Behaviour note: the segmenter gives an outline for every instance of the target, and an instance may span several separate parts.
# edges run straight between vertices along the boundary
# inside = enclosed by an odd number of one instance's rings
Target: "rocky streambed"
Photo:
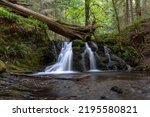
[[[59,75],[37,76],[26,75],[14,74],[7,74],[9,73],[0,74],[0,99],[4,99],[8,100],[10,99],[17,100],[15,99],[28,100],[73,100],[71,99],[80,100],[117,100],[115,99],[132,100],[132,99],[136,100],[143,99],[141,100],[150,99],[150,73],[148,72],[132,72],[134,73],[126,72],[100,72],[98,73],[87,73],[65,74]]]

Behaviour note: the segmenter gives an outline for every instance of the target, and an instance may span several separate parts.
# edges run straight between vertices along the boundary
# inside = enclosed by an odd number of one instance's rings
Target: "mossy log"
[[[29,17],[27,16],[32,16],[37,19],[47,24],[50,30],[51,30],[56,33],[68,38],[72,40],[76,39],[89,40],[94,33],[95,29],[98,27],[95,22],[87,26],[79,26],[67,24],[59,21],[53,18],[48,17],[44,15],[38,13],[34,11],[17,4],[9,2],[10,1],[4,0],[0,0],[0,4],[8,7],[21,15],[25,16]]]

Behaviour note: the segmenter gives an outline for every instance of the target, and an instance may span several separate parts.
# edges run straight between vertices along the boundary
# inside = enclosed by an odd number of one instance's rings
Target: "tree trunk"
[[[140,0],[135,0],[136,4],[136,15],[137,17],[141,17],[142,16],[141,11],[141,7]]]
[[[133,0],[125,0],[125,18],[126,26],[132,23],[133,23],[134,19],[133,12]]]
[[[116,19],[118,32],[120,35],[121,31],[120,26],[120,22],[117,10],[115,2],[115,0],[112,0],[114,10]]]
[[[133,7],[133,0],[130,0],[130,20],[132,24],[134,21],[134,20]]]
[[[119,48],[122,49],[121,35],[120,21],[119,18],[116,6],[115,0],[112,0],[112,2],[115,14],[117,26],[117,31],[118,29],[119,36],[118,40]]]
[[[31,10],[16,4],[14,4],[5,0],[0,0],[0,4],[8,7],[14,10],[20,14],[22,15],[29,16],[30,16],[30,15],[43,22],[47,24],[50,30],[54,31],[54,32],[66,37],[72,40],[75,39],[84,39],[84,40],[88,39],[92,36],[94,32],[97,27],[96,24],[89,25],[85,27],[73,25],[66,24],[58,21],[58,20],[48,17],[45,16],[41,14],[35,12]]]
[[[130,22],[129,21],[129,0],[125,0],[125,20],[127,26]]]
[[[142,13],[144,17],[147,15],[147,0],[142,0]]]
[[[87,26],[89,24],[90,14],[90,0],[85,0],[85,25]]]

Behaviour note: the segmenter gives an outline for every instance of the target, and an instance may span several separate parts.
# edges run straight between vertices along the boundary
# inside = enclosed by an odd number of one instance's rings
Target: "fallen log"
[[[33,6],[31,4],[23,2],[17,2],[17,0],[6,0],[12,3],[24,6]]]
[[[92,35],[93,35],[95,30],[98,26],[97,27],[96,23],[93,23],[87,26],[78,26],[74,25],[66,24],[57,20],[58,19],[51,18],[44,15],[38,13],[34,11],[19,5],[14,3],[12,3],[6,0],[0,0],[0,4],[8,7],[12,9],[18,13],[24,16],[32,16],[37,19],[47,24],[50,30],[56,33],[68,38],[72,40],[77,39],[81,39],[85,41],[90,39]]]

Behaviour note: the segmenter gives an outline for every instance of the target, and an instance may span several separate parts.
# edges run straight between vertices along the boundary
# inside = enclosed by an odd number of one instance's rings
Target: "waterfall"
[[[107,64],[111,66],[112,64],[111,58],[109,52],[109,51],[107,47],[108,46],[104,46],[104,51],[106,56],[107,56],[109,64]]]
[[[53,65],[46,67],[45,71],[44,72],[40,72],[36,74],[42,74],[44,75],[54,73],[54,74],[57,73],[73,73],[72,70],[72,62],[73,58],[72,60],[73,56],[72,47],[72,42],[65,42],[64,41],[63,46],[59,55],[56,63]]]
[[[117,64],[115,64],[116,60],[120,63],[123,64],[122,68],[124,68],[125,63],[122,59],[111,53],[110,49],[105,46],[101,46],[99,50],[98,46],[93,42],[90,42],[90,43],[93,48],[92,50],[88,43],[89,42],[85,42],[85,46],[82,47],[80,51],[74,53],[75,54],[74,59],[73,59],[73,50],[72,43],[74,42],[64,42],[62,45],[62,47],[59,55],[55,64],[52,65],[45,68],[44,72],[40,72],[33,74],[36,75],[41,75],[56,74],[73,73],[77,73],[73,71],[73,69],[77,71],[86,71],[88,70],[90,72],[99,72],[102,70],[97,70],[97,68],[100,68],[101,64],[101,53],[104,53],[106,57],[104,59],[102,57],[102,61],[104,64],[107,64],[105,59],[107,56],[108,61],[108,65],[107,65],[106,65],[107,69],[112,70],[117,70],[118,68]],[[129,71],[131,71],[132,68],[128,65],[127,66]],[[80,54],[81,51],[81,56],[76,56],[76,54]],[[96,60],[98,64],[96,65]],[[74,60],[75,60],[74,62],[73,64],[73,60]],[[74,69],[73,67],[74,65]]]
[[[87,42],[85,43],[86,47],[86,52],[87,52],[89,56],[90,66],[90,71],[94,71],[98,69],[96,69],[96,64],[95,57],[93,52],[89,46]]]
[[[132,71],[132,67],[128,64],[126,64],[127,68],[128,71]]]

